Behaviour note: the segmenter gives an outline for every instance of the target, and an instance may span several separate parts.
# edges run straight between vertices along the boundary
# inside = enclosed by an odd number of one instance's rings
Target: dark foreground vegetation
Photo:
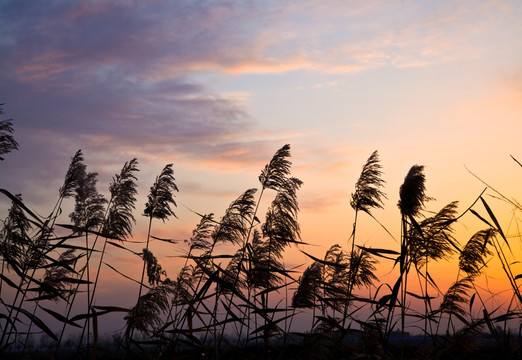
[[[232,359],[454,359],[520,358],[522,301],[510,242],[483,193],[463,211],[459,212],[455,201],[434,212],[425,211],[425,178],[423,166],[412,166],[399,190],[401,232],[395,249],[381,249],[364,246],[357,241],[358,216],[383,207],[384,187],[378,153],[372,153],[363,167],[350,199],[354,212],[353,227],[348,247],[333,245],[321,259],[307,254],[311,261],[305,271],[285,268],[283,257],[286,248],[301,244],[297,194],[303,182],[291,175],[290,146],[284,145],[260,172],[258,188],[248,189],[230,204],[220,219],[211,214],[199,214],[200,220],[188,242],[184,265],[177,275],[167,274],[153,253],[152,241],[174,243],[153,235],[155,223],[174,217],[176,186],[172,164],[166,165],[151,186],[143,213],[149,225],[144,248],[138,250],[130,240],[135,219],[138,161],[131,158],[111,180],[107,198],[97,191],[97,173],[87,171],[81,150],[74,155],[48,216],[41,216],[30,210],[20,195],[1,188],[0,193],[13,203],[0,227],[0,358],[166,359],[217,358]],[[138,294],[135,305],[129,308],[95,305],[101,268],[109,269],[136,286]],[[511,289],[511,300],[503,307],[489,308],[476,284],[491,258],[496,258]],[[133,279],[104,260],[107,248],[133,254],[141,265],[141,278]],[[433,261],[458,257],[458,272],[448,289],[439,289],[436,277],[428,271]],[[466,213],[472,214],[484,224],[466,243],[457,242],[453,226]],[[124,319],[125,329],[111,339],[101,337],[98,324],[102,317],[116,314]],[[0,157],[17,148],[11,121],[0,121]],[[393,270],[394,280],[388,283],[379,283],[375,274],[377,261]],[[59,223],[63,201],[74,198],[75,205],[68,224]],[[297,316],[308,317],[309,328],[296,330],[292,323]],[[72,329],[78,334],[75,341],[67,340],[67,335]],[[33,345],[35,336],[45,339],[40,345]],[[505,198],[518,211],[521,205]],[[266,204],[266,196],[271,202],[264,210],[260,204]],[[408,333],[414,321],[415,336]],[[225,255],[222,248],[236,250]],[[78,302],[85,304],[79,312]]]

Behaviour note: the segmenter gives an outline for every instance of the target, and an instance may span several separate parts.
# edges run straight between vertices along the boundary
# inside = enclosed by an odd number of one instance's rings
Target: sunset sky
[[[140,166],[135,240],[144,240],[147,222],[141,215],[148,189],[165,164],[173,163],[178,188],[176,218],[156,228],[156,235],[184,240],[200,219],[186,208],[220,217],[230,202],[248,188],[258,187],[257,175],[278,148],[291,143],[293,165],[292,174],[305,182],[298,195],[303,241],[314,245],[304,249],[320,257],[335,242],[346,246],[354,215],[348,201],[363,164],[374,150],[379,150],[386,186],[385,208],[373,213],[398,239],[400,216],[397,205],[399,188],[412,164],[426,165],[427,195],[436,199],[426,206],[435,212],[452,200],[460,200],[460,211],[468,207],[486,186],[469,174],[467,168],[507,196],[522,200],[522,170],[509,156],[522,160],[522,3],[515,1],[332,1],[314,0],[292,1],[1,1],[0,6],[0,103],[5,103],[3,119],[12,118],[20,150],[9,154],[0,165],[0,187],[22,195],[25,202],[43,216],[51,210],[71,157],[81,148],[89,171],[99,172],[98,190],[105,193],[111,178],[127,160],[137,156]],[[397,248],[397,244],[374,221],[362,215],[358,239],[367,246]],[[456,229],[461,244],[484,226],[469,216]],[[166,268],[183,251],[170,246],[161,251],[152,244]],[[512,234],[511,207],[488,197],[504,217],[501,222]],[[285,260],[292,267],[310,261],[295,248]],[[114,251],[113,262],[135,262]],[[4,216],[10,202],[0,198],[0,214]],[[65,206],[63,223],[73,205],[73,199]]]

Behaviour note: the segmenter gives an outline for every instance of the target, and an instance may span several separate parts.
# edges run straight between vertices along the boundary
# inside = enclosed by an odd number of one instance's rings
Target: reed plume
[[[228,242],[235,244],[242,244],[247,236],[254,212],[256,203],[254,199],[254,195],[257,189],[253,188],[247,190],[228,206],[224,216],[220,219],[219,223],[212,234],[212,238],[215,244],[219,243]]]
[[[132,232],[132,227],[136,222],[133,213],[135,206],[137,192],[137,188],[135,172],[139,171],[137,167],[139,161],[135,158],[125,163],[119,174],[116,174],[112,179],[109,189],[111,196],[108,210],[103,229],[103,233],[108,237],[123,240],[130,236]]]
[[[425,192],[425,183],[424,166],[414,165],[410,169],[403,183],[400,188],[400,199],[398,205],[401,211],[404,216],[416,216],[423,207],[426,199]]]
[[[383,208],[383,198],[387,197],[381,189],[384,185],[385,181],[381,178],[382,174],[381,167],[379,160],[378,152],[374,151],[368,159],[363,168],[355,186],[355,192],[351,194],[350,206],[356,211],[362,211],[371,215],[371,210],[374,208]]]
[[[290,157],[290,145],[286,144],[276,152],[271,160],[265,167],[261,172],[259,176],[259,180],[261,184],[263,189],[267,188],[269,189],[278,190],[281,188],[281,184],[285,183],[286,179],[290,173],[291,162],[287,159]]]
[[[75,210],[69,215],[72,221],[80,233],[99,226],[103,223],[105,209],[104,205],[108,202],[103,196],[96,191],[97,173],[90,172],[76,180],[77,184],[76,188],[75,203]]]
[[[0,255],[2,258],[3,263],[7,263],[7,269],[14,267],[20,271],[24,266],[24,256],[27,252],[27,247],[29,247],[32,241],[28,233],[32,230],[32,225],[22,208],[14,200],[9,210],[6,218],[3,222],[3,226],[0,232]],[[14,196],[19,200],[22,201],[21,193]]]
[[[148,200],[145,206],[144,215],[151,218],[159,219],[165,221],[170,216],[176,216],[171,206],[177,207],[177,205],[174,199],[174,191],[179,191],[177,186],[175,183],[174,173],[172,168],[173,164],[167,164],[162,170],[159,176],[157,176],[155,181],[151,188],[148,196]]]
[[[359,288],[365,286],[371,286],[374,281],[378,280],[375,274],[376,266],[375,268],[376,261],[367,250],[363,249],[357,249],[350,254],[349,262],[348,275],[348,282],[352,287]]]
[[[298,281],[299,285],[292,298],[292,307],[297,308],[314,308],[316,304],[316,300],[319,295],[319,293],[322,281],[322,266],[319,262],[314,262],[303,272]]]
[[[85,177],[86,166],[83,164],[84,158],[81,150],[77,150],[77,151],[73,157],[66,173],[63,185],[60,187],[59,192],[60,198],[67,198],[73,196],[77,187],[78,187],[78,182]]]
[[[452,226],[456,218],[457,211],[456,210],[458,202],[452,202],[441,209],[438,213],[431,217],[425,219],[418,223],[418,227],[414,226],[409,228],[409,232],[407,236],[407,246],[411,261],[419,268],[423,266],[430,260],[448,259],[454,252],[456,240],[453,234],[453,230]]]
[[[484,259],[493,253],[487,247],[492,244],[492,238],[495,236],[496,232],[492,227],[487,229],[476,232],[465,245],[459,257],[459,269],[474,277],[480,274],[481,271],[486,264]]]
[[[162,276],[166,276],[166,271],[162,269],[162,266],[158,263],[157,259],[152,252],[147,250],[148,249],[143,249],[142,257],[146,265],[146,272],[148,277],[148,281],[151,286],[159,285]]]
[[[18,150],[19,146],[14,138],[13,134],[14,130],[12,126],[12,119],[0,120],[0,161],[3,161],[5,159],[1,156],[8,153],[14,150]],[[2,103],[0,105],[0,114],[4,114],[3,107],[6,104]]]
[[[124,318],[127,322],[126,331],[126,338],[132,338],[133,330],[137,330],[144,334],[148,333],[149,329],[157,327],[163,323],[162,314],[169,310],[170,300],[171,295],[175,292],[174,284],[167,278],[156,286],[152,287],[146,294],[140,297],[137,303]]]
[[[460,279],[452,284],[444,295],[440,306],[440,310],[447,313],[456,315],[462,318],[466,315],[466,311],[462,306],[468,302],[467,296],[467,292],[472,288],[473,277],[465,277]]]
[[[46,269],[43,279],[39,285],[39,293],[40,295],[38,299],[48,299],[57,302],[61,299],[68,300],[69,296],[73,293],[71,280],[76,273],[74,270],[75,265],[80,256],[75,256],[75,249],[68,249],[60,254],[56,264]]]

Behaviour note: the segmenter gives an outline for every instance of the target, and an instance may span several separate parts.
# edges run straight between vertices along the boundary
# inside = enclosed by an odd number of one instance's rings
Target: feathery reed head
[[[283,279],[278,275],[284,271],[284,268],[273,248],[270,243],[269,239],[263,239],[257,229],[254,229],[251,246],[248,244],[250,252],[248,258],[250,265],[247,270],[247,283],[254,288],[270,288],[275,286],[280,283]]]
[[[105,235],[111,238],[121,239],[122,241],[132,234],[132,227],[136,222],[133,213],[135,208],[136,194],[137,196],[136,183],[137,179],[134,173],[139,171],[137,167],[139,161],[135,158],[125,163],[120,173],[114,176],[110,185],[109,190],[111,194],[110,206],[105,220],[104,229]]]
[[[172,164],[167,164],[156,179],[155,183],[151,186],[149,195],[148,196],[148,201],[145,206],[144,215],[152,218],[156,218],[165,221],[170,216],[176,216],[171,207],[172,204],[175,208],[177,205],[175,201],[173,193],[175,191],[179,191],[178,188],[174,182]]]
[[[201,250],[206,251],[210,250],[211,246],[211,237],[214,229],[215,223],[213,219],[213,213],[207,215],[203,215],[200,222],[192,232],[192,236],[189,242],[190,252],[194,250]]]
[[[481,270],[485,265],[484,258],[493,253],[487,248],[491,243],[493,237],[495,236],[496,232],[493,228],[490,228],[476,232],[466,244],[459,257],[459,269],[471,276],[475,276],[480,274]]]
[[[400,198],[398,206],[404,216],[413,216],[417,215],[424,205],[424,201],[426,200],[425,193],[425,176],[423,172],[425,166],[415,165],[410,168],[410,169],[403,183],[400,188]]]
[[[382,198],[386,198],[385,193],[379,188],[383,187],[384,181],[381,177],[382,173],[381,169],[382,167],[379,162],[378,152],[374,151],[368,159],[355,186],[355,193],[352,194],[350,204],[353,209],[357,211],[360,210],[370,214],[371,208],[382,208],[383,205]]]
[[[161,281],[161,277],[166,275],[166,271],[162,269],[162,266],[158,263],[157,259],[152,252],[144,248],[142,255],[144,261],[146,265],[146,270],[149,284],[153,286],[158,285]]]
[[[234,201],[230,204],[213,233],[212,237],[215,243],[222,242],[229,242],[237,244],[241,244],[244,238],[248,232],[255,209],[255,204],[254,195],[257,189],[253,188],[247,190]]]
[[[47,268],[39,289],[40,297],[57,302],[60,300],[60,297],[67,298],[73,293],[72,286],[70,279],[72,279],[74,274],[73,268],[78,258],[74,253],[76,249],[69,249],[61,253],[55,265]]]
[[[170,300],[169,302],[170,297],[174,292],[174,283],[167,279],[165,281],[149,290],[146,294],[141,296],[135,306],[131,310],[128,315],[123,318],[127,321],[126,336],[127,338],[134,328],[144,334],[146,334],[150,328],[161,325],[163,320],[161,314],[169,310]]]
[[[314,262],[304,271],[302,276],[298,280],[299,285],[297,289],[294,293],[292,300],[292,307],[297,308],[313,308],[315,305],[315,301],[317,297],[319,289],[321,285],[322,277],[322,266],[319,262]]]
[[[461,279],[460,279],[451,285],[447,292],[444,294],[443,299],[440,306],[441,311],[454,314],[465,315],[466,311],[463,309],[462,305],[467,303],[467,293],[472,287],[472,277],[466,277]]]
[[[84,158],[81,150],[78,150],[75,154],[72,159],[65,177],[64,183],[59,190],[59,195],[63,198],[67,198],[73,196],[76,189],[79,181],[85,177],[86,167],[83,163]]]
[[[31,223],[26,216],[24,211],[17,202],[13,201],[6,218],[3,222],[3,226],[0,232],[0,257],[6,262],[8,267],[15,266],[20,266],[24,257],[23,255],[27,252],[27,247],[31,247],[32,240],[28,234],[32,227]],[[14,195],[18,200],[22,201],[21,194]]]
[[[456,212],[458,202],[454,201],[447,205],[443,208],[435,215],[426,219],[419,223],[419,227],[411,227],[406,238],[409,255],[418,268],[422,267],[429,259],[435,260],[446,259],[454,253],[454,249],[453,245],[456,241],[453,235],[453,230],[452,226],[455,221],[457,210]]]
[[[103,196],[96,191],[97,173],[89,173],[84,176],[76,180],[77,185],[75,199],[76,202],[74,211],[69,215],[75,226],[79,231],[85,231],[94,227],[101,225],[103,221],[105,208],[104,206],[107,201]]]
[[[278,190],[284,182],[286,178],[290,173],[291,162],[286,158],[290,157],[290,145],[286,144],[276,152],[270,162],[264,168],[259,176],[259,180],[263,188],[267,188],[275,190]]]
[[[10,119],[0,121],[0,162],[1,161],[5,160],[1,155],[6,154],[14,150],[18,150],[19,146],[12,134],[14,130],[12,126],[12,120]],[[3,102],[0,105],[0,114],[4,114],[3,109]]]
[[[377,278],[374,273],[376,269],[375,266],[376,261],[369,252],[363,249],[357,249],[350,253],[349,271],[348,274],[349,282],[352,286],[356,288],[364,286],[370,286]]]

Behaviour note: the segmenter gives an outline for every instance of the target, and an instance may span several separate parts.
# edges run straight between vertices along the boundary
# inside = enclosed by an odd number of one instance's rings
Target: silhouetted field
[[[520,276],[513,271],[516,255],[484,193],[478,194],[475,202],[459,212],[455,201],[434,212],[425,210],[426,197],[424,166],[413,165],[398,190],[401,230],[396,247],[387,249],[364,246],[357,241],[358,217],[364,214],[373,218],[372,210],[383,207],[384,184],[378,152],[372,153],[363,167],[352,194],[350,204],[354,212],[353,227],[348,246],[334,245],[320,258],[304,252],[311,261],[302,273],[285,268],[283,258],[286,249],[303,243],[300,236],[298,192],[303,183],[291,175],[290,145],[279,148],[260,173],[258,188],[247,189],[232,202],[220,219],[211,214],[198,214],[200,221],[188,241],[184,265],[178,274],[167,274],[155,256],[151,239],[177,247],[174,241],[154,236],[155,223],[175,217],[177,187],[172,164],[165,165],[151,186],[145,208],[136,210],[138,160],[132,158],[112,177],[107,198],[97,191],[97,173],[87,171],[82,152],[78,150],[72,159],[49,215],[44,217],[33,212],[20,196],[0,188],[1,195],[12,201],[12,205],[1,225],[0,256],[2,261],[0,279],[0,353],[3,358],[63,358],[180,359],[184,358],[263,359],[408,359],[429,358],[438,359],[521,358],[521,296],[518,283]],[[135,285],[138,292],[134,306],[95,305],[102,266]],[[477,282],[488,269],[486,265],[493,257],[498,261],[503,275],[511,286],[510,301],[503,307],[488,307]],[[142,269],[140,278],[133,279],[103,259],[108,248],[134,255]],[[452,258],[459,262],[455,282],[446,289],[440,289],[429,267],[433,262]],[[466,212],[479,219],[483,225],[467,242],[457,241],[454,226]],[[144,248],[138,250],[130,242],[136,212],[142,213],[148,221],[148,232]],[[99,320],[110,314],[122,317],[125,327],[119,335],[109,339],[100,335]],[[10,120],[0,122],[0,156],[18,148]],[[75,204],[69,224],[58,223],[65,199],[73,199]],[[393,270],[394,280],[387,283],[377,281],[376,262]],[[296,330],[292,323],[297,316],[309,318],[309,328]],[[522,209],[516,201],[503,198],[517,211]],[[72,340],[66,337],[72,330],[79,335]],[[414,321],[415,335],[408,333]],[[224,247],[235,251],[223,255]]]

